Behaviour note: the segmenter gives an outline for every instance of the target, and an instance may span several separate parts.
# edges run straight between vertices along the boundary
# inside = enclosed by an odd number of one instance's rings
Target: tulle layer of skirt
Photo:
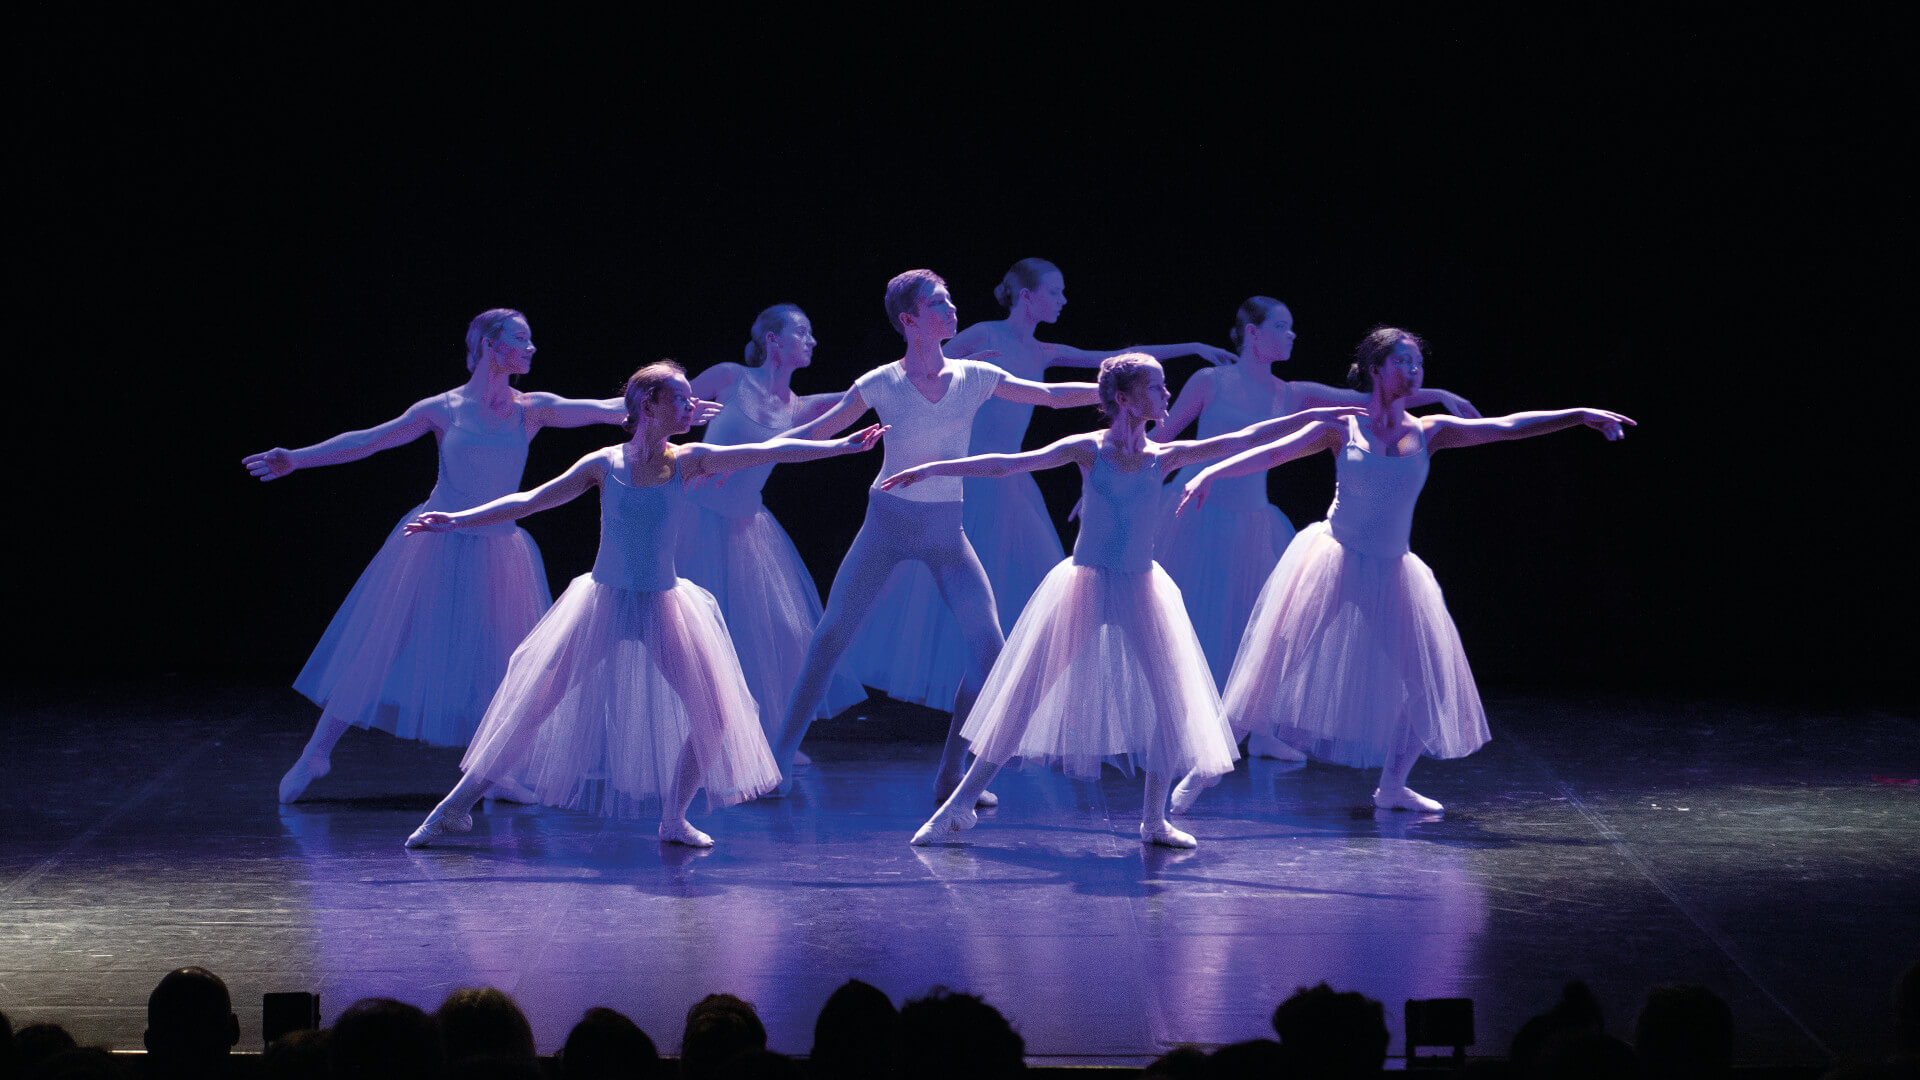
[[[1253,508],[1230,508],[1209,503],[1175,516],[1183,486],[1172,482],[1165,489],[1161,525],[1156,538],[1155,557],[1180,590],[1195,631],[1206,654],[1215,683],[1224,686],[1255,602],[1296,531],[1276,507],[1265,503]]]
[[[1130,772],[1135,765],[1173,776],[1193,772],[1212,777],[1232,771],[1237,753],[1211,676],[1176,587],[1159,567],[1136,574],[1062,562],[1047,576],[1028,603],[989,676],[962,732],[977,755],[1000,764],[1019,757],[1027,765],[1058,765],[1075,778],[1097,777],[1103,760]]]
[[[587,574],[575,579],[517,650],[461,766],[491,780],[510,775],[533,790],[542,804],[626,818],[649,812],[670,792],[684,752],[692,753],[709,807],[734,804],[774,789],[780,778],[718,605],[707,591],[683,579],[664,591],[633,591],[598,584]]]
[[[943,709],[950,708],[967,666],[967,648],[958,623],[943,600],[931,573],[920,563],[906,563],[897,568],[840,666],[856,679],[895,698]],[[989,579],[1003,632],[1010,632],[1037,585],[1065,555],[1037,485],[1028,473],[1000,478],[965,478],[962,517],[964,529]]]
[[[1339,544],[1323,521],[1304,529],[1287,549],[1258,598],[1224,694],[1225,713],[1237,736],[1252,731],[1269,733],[1321,759],[1359,767],[1384,764],[1404,729],[1430,758],[1456,758],[1472,753],[1490,739],[1484,710],[1459,637],[1430,569],[1412,553],[1393,558],[1370,557]]]
[[[676,559],[679,575],[710,591],[719,603],[749,688],[759,707],[761,727],[769,742],[776,740],[822,609],[818,591],[789,536],[764,507],[751,517],[728,517],[698,507],[689,514],[680,531]],[[866,699],[865,688],[842,671],[836,671],[817,716],[830,717]]]
[[[470,740],[507,668],[507,659],[549,606],[550,595],[540,554],[532,538],[518,528],[501,536],[430,532],[407,537],[397,525],[341,605],[293,686],[337,719],[442,746],[464,746]]]

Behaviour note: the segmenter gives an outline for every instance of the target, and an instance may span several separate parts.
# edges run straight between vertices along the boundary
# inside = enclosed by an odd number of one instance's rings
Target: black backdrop
[[[1589,403],[1627,411],[1643,425],[1617,446],[1584,432],[1439,456],[1416,520],[1413,545],[1437,571],[1483,682],[1493,689],[1658,691],[1876,701],[1911,708],[1911,582],[1897,517],[1907,499],[1911,192],[1897,161],[1913,136],[1901,27],[1890,7],[1837,19],[1680,16],[1628,24],[1605,12],[1417,15],[1375,10],[1343,26],[1170,15],[1090,21],[997,12],[833,26],[719,11],[706,26],[499,22],[363,26],[276,14],[28,19],[16,68],[14,391],[15,646],[5,654],[13,678],[164,672],[290,676],[387,529],[431,486],[431,443],[261,486],[237,465],[243,454],[372,424],[462,379],[461,334],[474,312],[501,304],[528,312],[540,351],[526,388],[607,395],[638,362],[671,355],[694,367],[737,357],[753,313],[783,299],[807,309],[822,343],[799,389],[827,391],[899,353],[879,307],[886,278],[930,265],[951,282],[964,323],[999,315],[989,291],[1011,261],[1040,254],[1064,268],[1071,305],[1046,337],[1089,347],[1199,338],[1222,344],[1236,303],[1255,292],[1286,299],[1302,334],[1288,376],[1337,383],[1354,340],[1378,321],[1414,328],[1431,339],[1428,382],[1464,392],[1488,412]],[[877,455],[777,471],[766,496],[824,585],[855,527]],[[589,499],[529,521],[557,588],[591,563],[596,510]],[[1325,511],[1332,469],[1324,458],[1276,472],[1273,495],[1299,526]],[[527,469],[533,483],[619,433],[605,428],[542,434]],[[1091,413],[1041,413],[1028,444],[1093,425]],[[1074,477],[1042,479],[1057,515],[1074,500]]]

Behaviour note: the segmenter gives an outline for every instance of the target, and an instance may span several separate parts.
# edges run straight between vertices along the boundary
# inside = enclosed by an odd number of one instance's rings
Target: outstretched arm
[[[1163,459],[1163,468],[1174,468],[1197,462],[1205,462],[1240,453],[1279,439],[1310,424],[1336,421],[1366,412],[1364,406],[1335,406],[1309,409],[1254,424],[1240,430],[1201,440],[1173,442],[1169,444]]]
[[[1203,469],[1185,485],[1182,498],[1176,512],[1185,512],[1204,503],[1213,481],[1261,472],[1323,449],[1334,450],[1342,444],[1341,427],[1336,423],[1319,422],[1272,443],[1252,448]]]
[[[882,490],[904,487],[933,476],[961,476],[1000,477],[1019,472],[1032,472],[1071,463],[1089,464],[1092,459],[1092,448],[1097,437],[1095,433],[1070,436],[1041,449],[1009,454],[985,454],[932,462],[901,471],[880,481]]]
[[[1363,404],[1369,399],[1367,393],[1347,388],[1338,388],[1314,382],[1294,381],[1289,384],[1294,393],[1298,395],[1297,402],[1302,408]],[[1437,388],[1423,388],[1408,396],[1405,404],[1413,409],[1437,404],[1456,416],[1478,418],[1481,414],[1467,399],[1449,391]]]
[[[1602,409],[1575,408],[1563,410],[1521,412],[1493,418],[1473,419],[1449,416],[1424,417],[1429,449],[1469,446],[1531,437],[1582,425],[1598,429],[1609,441],[1624,438],[1625,427],[1636,426],[1636,422],[1622,414]]]
[[[439,398],[430,398],[415,403],[397,418],[371,428],[342,433],[317,444],[293,450],[278,448],[246,456],[242,463],[252,475],[264,481],[281,478],[298,469],[346,463],[410,442],[435,429],[439,406]]]
[[[404,526],[408,535],[423,531],[446,532],[459,528],[485,526],[510,521],[569,502],[594,485],[603,481],[609,464],[606,450],[599,450],[584,456],[561,475],[531,490],[507,495],[475,508],[456,512],[429,511],[418,515]]]
[[[718,446],[706,444],[689,444],[683,447],[683,475],[690,479],[768,464],[800,462],[868,450],[878,443],[888,429],[882,425],[872,425],[843,438],[835,440],[802,440],[784,436],[758,443]]]
[[[782,438],[799,439],[811,439],[830,438],[845,429],[866,412],[868,407],[858,390],[850,387],[832,405],[809,421],[783,433]]]
[[[1213,398],[1216,390],[1216,378],[1208,368],[1193,373],[1186,381],[1164,420],[1156,423],[1148,433],[1148,437],[1157,442],[1171,442],[1195,422]]]
[[[1060,408],[1066,408],[1097,404],[1099,398],[1098,384],[1083,382],[1069,382],[1049,383],[1031,381],[1008,375],[996,386],[993,396],[1023,404]]]
[[[1125,353],[1143,353],[1162,361],[1195,354],[1217,366],[1234,363],[1239,358],[1232,351],[1200,342],[1160,345],[1136,345],[1109,351],[1095,351],[1043,342],[1047,366],[1098,367],[1105,359]]]
[[[571,399],[544,392],[526,394],[529,418],[538,426],[568,428],[600,424],[623,424],[628,416],[624,397],[600,399]],[[697,391],[692,426],[704,425],[723,409],[716,401],[698,399]]]

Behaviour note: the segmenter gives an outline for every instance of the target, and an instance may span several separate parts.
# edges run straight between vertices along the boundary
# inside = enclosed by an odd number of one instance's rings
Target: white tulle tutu
[[[1217,684],[1224,686],[1255,603],[1271,573],[1296,533],[1291,523],[1276,507],[1263,502],[1253,507],[1230,507],[1211,499],[1183,514],[1175,515],[1184,488],[1178,475],[1166,486],[1160,524],[1154,556],[1178,587]]]
[[[930,572],[920,563],[906,563],[897,569],[849,649],[840,668],[865,684],[898,699],[943,709],[950,708],[967,666],[968,654],[958,623],[943,600]],[[1035,480],[1025,473],[1001,478],[964,478],[963,527],[992,587],[1002,632],[1010,632],[1038,585],[1065,555]]]
[[[463,769],[496,780],[509,771],[547,806],[629,818],[656,810],[660,797],[671,792],[682,751],[691,745],[709,807],[734,804],[774,789],[780,778],[717,603],[709,593],[684,579],[663,591],[618,590],[584,575],[574,580],[512,656],[509,669],[461,764]],[[523,766],[511,767],[530,744]]]
[[[338,720],[441,746],[464,746],[471,739],[507,667],[508,657],[545,612],[551,599],[540,554],[531,537],[517,527],[499,535],[430,532],[407,537],[397,525],[341,605],[293,686]]]
[[[1403,709],[1426,757],[1455,758],[1472,753],[1490,739],[1485,714],[1459,636],[1430,569],[1411,553],[1388,559],[1365,555],[1339,544],[1324,521],[1301,531],[1284,554],[1257,600],[1224,694],[1225,715],[1238,736],[1255,730],[1276,736],[1320,759],[1353,766],[1377,766],[1387,761]]]
[[[1209,777],[1231,772],[1237,753],[1200,645],[1187,619],[1177,587],[1157,565],[1145,572],[1124,572],[1061,561],[1039,586],[1013,630],[962,731],[976,755],[999,764],[1018,757],[1028,766],[1057,765],[1076,778],[1096,778],[1103,760],[1130,772],[1135,765],[1172,776],[1193,772]]]
[[[762,730],[770,742],[776,740],[822,609],[817,589],[790,538],[764,506],[751,516],[732,517],[695,507],[680,528],[675,563],[681,576],[710,591],[720,606],[749,688],[759,707]],[[817,716],[830,717],[866,699],[866,691],[857,681],[837,669]]]

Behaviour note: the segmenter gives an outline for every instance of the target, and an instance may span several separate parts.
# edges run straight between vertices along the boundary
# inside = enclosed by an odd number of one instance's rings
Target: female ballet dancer
[[[1500,417],[1410,416],[1404,410],[1422,380],[1424,343],[1415,334],[1383,326],[1367,334],[1358,347],[1348,380],[1368,395],[1365,415],[1317,425],[1205,468],[1185,485],[1181,513],[1202,509],[1222,480],[1253,474],[1324,449],[1336,455],[1337,489],[1326,519],[1301,532],[1282,557],[1258,597],[1223,695],[1225,715],[1236,734],[1264,731],[1327,761],[1382,770],[1372,799],[1378,808],[1441,812],[1442,804],[1407,787],[1409,772],[1421,755],[1450,759],[1470,754],[1489,739],[1485,715],[1460,639],[1430,569],[1407,549],[1412,515],[1433,451],[1536,436],[1583,424],[1616,441],[1634,421],[1616,412],[1586,408],[1518,413]],[[1175,812],[1184,811],[1213,779],[1196,773],[1182,780],[1172,799]]]
[[[1140,838],[1148,843],[1191,848],[1196,839],[1165,820],[1169,786],[1181,774],[1210,778],[1231,771],[1237,755],[1208,666],[1176,588],[1152,560],[1157,511],[1165,469],[1214,459],[1265,443],[1311,422],[1349,415],[1359,409],[1322,409],[1265,421],[1234,433],[1197,441],[1160,444],[1146,441],[1146,426],[1165,418],[1168,400],[1163,369],[1150,355],[1124,354],[1102,362],[1098,383],[1108,428],[1066,438],[1040,450],[928,463],[887,477],[881,487],[895,491],[934,476],[1001,476],[1075,463],[1085,471],[1082,523],[1072,557],[1057,564],[1036,591],[990,673],[963,733],[977,756],[960,786],[911,840],[916,845],[950,841],[976,822],[975,800],[1006,761],[1018,757],[1033,765],[1058,762],[1070,776],[1095,780],[1105,759],[1130,772],[1137,757],[1146,771]]]
[[[496,527],[408,542],[398,524],[353,587],[293,685],[323,710],[311,738],[279,784],[279,802],[291,803],[330,769],[330,751],[349,726],[375,728],[440,746],[466,746],[504,672],[508,656],[547,608],[551,599],[539,551],[529,536],[508,521]],[[403,523],[420,511],[477,505],[518,489],[530,439],[541,428],[621,422],[626,412],[620,399],[584,400],[516,390],[511,379],[528,371],[535,350],[525,315],[502,307],[474,317],[465,335],[469,379],[460,387],[417,402],[392,421],[295,450],[277,448],[242,459],[251,474],[266,482],[302,469],[350,462],[433,433],[439,446],[438,481],[425,501],[401,519]]]
[[[1293,525],[1268,499],[1264,472],[1219,482],[1200,510],[1175,515],[1182,476],[1175,476],[1169,486],[1155,549],[1161,566],[1178,587],[1217,684],[1224,686],[1257,595],[1295,534]],[[1178,438],[1197,417],[1199,438],[1238,430],[1254,422],[1317,407],[1366,404],[1366,395],[1354,390],[1279,378],[1274,367],[1289,360],[1296,337],[1291,311],[1277,299],[1257,295],[1239,305],[1230,337],[1238,352],[1231,363],[1195,372],[1185,383],[1166,420],[1148,436],[1161,443]],[[1460,417],[1480,416],[1466,399],[1444,390],[1422,388],[1406,404],[1416,407],[1438,403]],[[1248,738],[1248,756],[1304,760],[1299,750],[1258,731]]]
[[[775,741],[822,607],[814,581],[785,531],[763,505],[761,494],[773,466],[769,464],[734,473],[722,484],[708,484],[687,492],[695,508],[680,531],[677,559],[680,575],[713,593],[722,610],[769,742]],[[708,446],[763,442],[821,415],[839,399],[840,394],[795,395],[790,384],[794,372],[809,365],[816,343],[807,315],[794,304],[777,304],[762,311],[754,321],[742,363],[723,362],[709,367],[691,380],[694,393],[704,400],[717,400],[725,409],[706,429],[703,440]],[[867,698],[863,686],[837,671],[818,713],[830,717]],[[807,764],[804,754],[796,754],[795,764]]]
[[[708,592],[676,576],[673,551],[687,507],[685,484],[693,479],[772,463],[802,461],[869,449],[885,431],[877,425],[835,441],[774,440],[737,446],[671,445],[667,438],[689,430],[697,401],[679,365],[664,360],[641,368],[628,380],[625,396],[629,442],[589,453],[558,477],[536,488],[458,512],[425,511],[404,526],[408,534],[486,527],[564,504],[597,484],[601,489],[601,543],[593,570],[575,579],[511,657],[510,665],[461,763],[465,775],[405,842],[414,848],[471,828],[471,809],[490,784],[517,771],[544,805],[635,817],[647,802],[660,800],[662,841],[706,848],[713,840],[686,820],[696,790],[706,788],[709,807],[734,804],[773,789],[780,777],[759,724],[758,713],[716,603]]]
[[[967,670],[953,698],[953,715],[935,784],[936,803],[943,802],[960,780],[966,751],[958,732],[1004,640],[991,588],[962,526],[962,487],[958,478],[937,479],[902,495],[880,491],[875,480],[861,527],[837,572],[791,699],[775,754],[785,776],[833,673],[896,565],[924,562],[958,622],[968,648]],[[944,281],[927,269],[899,274],[888,283],[885,305],[890,323],[907,341],[904,358],[863,374],[827,413],[788,434],[799,437],[837,433],[872,407],[890,428],[881,477],[934,459],[963,456],[976,412],[993,397],[1032,406],[1070,407],[1095,403],[1099,389],[1092,383],[1043,383],[1015,377],[988,363],[950,358],[942,347],[957,332],[957,312]]]
[[[907,567],[891,581],[849,651],[843,670],[897,699],[938,705],[950,701],[966,667],[967,651],[957,623],[942,603],[931,574],[918,567]],[[1228,350],[1196,342],[1093,351],[1036,339],[1038,325],[1056,322],[1067,302],[1061,270],[1045,259],[1027,258],[1013,264],[993,293],[1008,317],[973,324],[946,345],[948,355],[986,359],[1014,376],[1039,383],[1052,366],[1095,368],[1106,358],[1124,352],[1143,353],[1162,360],[1197,354],[1215,363],[1230,363],[1234,357]],[[999,478],[964,477],[963,527],[988,576],[1003,632],[1009,631],[1040,581],[1065,555],[1037,485],[1029,474],[1021,473]],[[1001,398],[985,403],[974,418],[968,454],[1019,453],[1032,413],[1032,405]]]

